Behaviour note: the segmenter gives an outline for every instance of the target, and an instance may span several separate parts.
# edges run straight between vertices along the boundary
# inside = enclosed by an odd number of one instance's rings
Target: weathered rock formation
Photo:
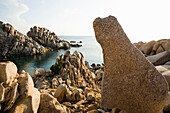
[[[42,93],[48,93],[52,95],[55,99],[50,98],[51,102],[50,103],[54,103],[56,98],[59,103],[61,103],[71,110],[71,112],[85,112],[93,110],[100,111],[102,111],[100,107],[100,101],[101,97],[100,92],[100,85],[102,78],[101,79],[102,75],[101,76],[99,69],[98,73],[92,73],[97,71],[97,70],[90,69],[89,70],[87,62],[85,62],[83,55],[79,51],[75,51],[72,55],[70,51],[66,51],[65,54],[56,59],[56,62],[51,68],[52,71],[44,72],[44,70],[42,69],[36,69],[33,78],[35,85],[40,91]],[[60,109],[56,107],[54,107],[58,105],[56,104],[52,104],[51,109]],[[47,111],[47,107],[42,107],[42,109],[46,109]],[[97,77],[98,74],[98,79]]]
[[[101,81],[103,77],[104,66],[97,64],[98,65],[93,64],[89,66],[87,61],[84,61],[83,55],[80,52],[76,51],[72,54],[68,51],[66,51],[65,54],[60,56],[60,58],[56,59],[56,63],[51,67],[52,71],[47,71],[41,68],[36,69],[34,75],[33,80],[34,78],[34,84],[30,75],[23,71],[19,74],[15,73],[16,72],[12,70],[17,70],[16,66],[12,62],[0,63],[0,67],[5,67],[4,65],[5,63],[7,68],[2,68],[1,71],[4,72],[8,70],[8,73],[5,73],[5,75],[10,77],[6,77],[8,82],[12,80],[11,84],[3,83],[5,82],[0,82],[0,112],[11,113],[28,113],[32,112],[36,113],[48,113],[46,112],[55,113],[73,113],[77,112],[84,113],[84,112],[91,113],[125,113],[125,111],[116,108],[110,109],[105,109],[100,106],[101,100]],[[156,66],[157,70],[159,70],[166,78],[168,80],[170,66],[165,65],[163,66]],[[164,109],[165,113],[168,113],[170,110],[170,98],[168,97],[165,104]],[[76,80],[81,80],[84,85],[79,85],[80,83]],[[1,73],[0,77],[5,77]],[[66,66],[67,63],[70,63],[70,65]],[[74,67],[73,71],[71,69]],[[78,76],[80,71],[80,76]],[[61,60],[61,58],[65,58]],[[7,65],[11,64],[11,66]],[[78,71],[74,71],[77,69]],[[11,78],[11,74],[13,75]],[[34,88],[36,87],[39,89]],[[35,83],[35,87],[34,86]]]
[[[0,64],[1,70],[0,79],[1,77],[0,86],[0,112],[11,113],[37,113],[39,107],[40,101],[40,92],[37,90],[39,89],[34,88],[34,84],[32,79],[30,75],[27,73],[23,71],[22,72],[21,74],[17,74],[17,68],[15,64],[11,62],[1,62]],[[8,81],[10,82],[7,82]]]
[[[165,104],[168,92],[168,85],[165,79],[155,68],[149,61],[145,59],[144,55],[136,48],[133,46],[126,35],[115,17],[111,16],[102,19],[98,18],[94,21],[93,25],[96,37],[97,40],[102,47],[103,51],[104,64],[105,68],[104,71],[104,75],[102,87],[102,106],[108,108],[118,108],[124,110],[128,113],[161,113]]]
[[[32,29],[27,33],[28,36],[23,35],[23,34],[16,30],[15,30],[13,26],[7,23],[7,24],[4,23],[0,21],[0,59],[3,58],[10,57],[14,57],[18,56],[27,55],[42,54],[49,50],[68,49],[70,48],[70,43],[64,40],[61,40],[56,36],[54,32],[52,33],[47,29],[34,26],[34,28],[30,28]]]
[[[32,28],[30,28],[30,30],[27,34],[27,36],[31,37],[40,44],[44,46],[45,47],[47,47],[55,49],[69,49],[70,47],[70,46],[69,42],[65,41],[66,40],[61,40],[56,36],[54,32],[50,32],[48,29],[35,26]]]
[[[24,35],[16,30],[15,30],[13,26],[7,23],[7,24],[4,23],[0,21],[0,58],[8,57],[12,57],[17,56],[26,55],[41,54],[47,51],[47,49],[46,48],[39,44],[31,38],[27,36]]]

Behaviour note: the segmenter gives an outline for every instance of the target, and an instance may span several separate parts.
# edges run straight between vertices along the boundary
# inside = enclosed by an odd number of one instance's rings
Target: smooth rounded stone
[[[169,51],[170,49],[170,39],[167,39],[167,40],[161,43],[162,47],[167,51]]]
[[[166,104],[164,106],[164,111],[168,113],[170,112],[170,92],[168,92],[168,96],[166,100]]]
[[[61,102],[63,101],[63,99],[67,92],[67,86],[64,84],[62,84],[58,86],[55,92],[54,97],[57,98],[58,101]]]
[[[149,55],[150,54],[152,50],[154,45],[156,42],[155,41],[151,41],[149,42],[144,44],[138,49],[141,50],[144,54]]]
[[[134,43],[134,44],[138,49],[145,43],[141,41],[137,43]]]
[[[104,71],[104,77],[102,87],[102,98],[101,103],[102,107],[107,108],[118,108],[124,110],[128,113],[161,113],[165,104],[168,93],[168,85],[165,79],[155,68],[144,56],[137,48],[133,46],[120,25],[115,17],[111,16],[103,19],[99,18],[95,19],[93,23],[96,38],[102,48],[105,68]]]
[[[0,62],[0,83],[3,82],[6,84],[10,84],[9,85],[11,84],[14,77],[16,76],[17,72],[17,67],[13,62],[7,61],[9,62]]]
[[[32,90],[32,94],[28,95],[30,96],[22,97],[18,98],[15,103],[9,111],[6,112],[9,113],[37,113],[40,103],[40,91],[39,93],[38,89],[34,88]]]
[[[155,51],[156,52],[160,45],[160,43],[158,42],[156,42],[153,47],[152,51]]]
[[[155,66],[156,69],[161,73],[166,72],[164,71],[168,71],[168,69],[160,65],[161,66]]]
[[[40,76],[38,75],[44,76],[46,74],[46,70],[42,68],[36,68],[34,72],[34,76]]]
[[[170,61],[169,61],[164,64],[165,65],[170,65]]]
[[[157,66],[158,65],[162,65],[166,63],[168,61],[170,61],[170,52],[169,51],[166,51],[162,52],[158,54],[151,56],[146,57],[153,65]]]
[[[163,67],[169,70],[170,70],[170,65],[160,65]]]
[[[42,93],[41,95],[40,104],[39,108],[38,113],[68,113],[70,112],[66,112],[68,111],[64,109],[63,106],[61,106],[59,102],[58,102],[56,98],[55,98],[51,95],[50,94]]]
[[[163,47],[161,46],[160,45],[156,52],[156,54],[160,53],[165,51]]]
[[[86,113],[99,113],[98,110],[94,109],[94,110],[89,111]]]

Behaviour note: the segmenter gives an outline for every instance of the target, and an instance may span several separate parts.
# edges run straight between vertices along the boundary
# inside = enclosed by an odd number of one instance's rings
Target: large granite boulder
[[[57,101],[56,97],[55,99],[52,95],[46,93],[42,93],[41,96],[40,106],[38,112],[39,113],[70,113],[70,111],[69,110],[65,108],[66,107],[62,105]]]
[[[67,86],[64,84],[62,84],[58,86],[55,92],[54,97],[57,98],[58,101],[61,102],[63,101],[63,99],[67,92]]]
[[[39,93],[38,89],[34,88],[32,89],[30,90],[32,90],[32,94],[31,94],[28,96],[24,97],[20,96],[16,101],[12,107],[9,111],[6,112],[9,113],[37,113],[39,107],[40,101],[40,91]]]
[[[12,81],[17,74],[17,69],[16,65],[12,62],[8,61],[9,62],[0,62],[0,83],[3,82],[6,84],[11,84],[12,82]]]
[[[166,62],[170,61],[170,52],[169,51],[166,51],[162,52],[158,54],[151,56],[146,57],[150,62],[156,66],[165,64]]]
[[[141,50],[144,54],[149,55],[152,51],[153,47],[156,42],[155,41],[151,41],[149,42],[144,44],[138,49]]]
[[[40,91],[39,93],[38,89],[34,88],[34,84],[32,79],[30,75],[27,73],[23,71],[21,71],[23,72],[19,75],[17,83],[18,83],[18,87],[17,90],[19,94],[18,99],[17,97],[16,101],[12,107],[7,111],[5,112],[10,113],[37,113],[39,107],[40,101]]]
[[[93,24],[95,35],[97,40],[101,46],[103,51],[104,65],[105,65],[103,82],[102,87],[102,101],[101,105],[106,108],[118,108],[124,110],[128,113],[161,113],[165,104],[168,93],[168,85],[165,79],[155,68],[149,61],[145,59],[144,55],[136,48],[133,46],[120,25],[115,17],[111,16],[102,19],[100,18],[95,19]]]

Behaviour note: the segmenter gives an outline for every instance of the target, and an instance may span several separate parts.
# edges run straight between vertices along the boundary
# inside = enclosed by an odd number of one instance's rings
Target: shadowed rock
[[[139,50],[133,46],[120,25],[115,17],[111,16],[103,19],[99,18],[96,19],[93,24],[94,29],[96,38],[102,48],[105,67],[102,88],[102,106],[108,108],[118,108],[124,110],[128,113],[161,113],[163,109],[168,92],[168,85],[165,79],[155,68],[149,61],[145,59],[145,58]]]

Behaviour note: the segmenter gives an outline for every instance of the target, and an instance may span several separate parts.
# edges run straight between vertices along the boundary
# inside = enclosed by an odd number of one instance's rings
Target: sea
[[[48,52],[42,55],[25,56],[21,57],[14,58],[8,59],[6,60],[14,62],[17,65],[18,71],[19,74],[23,69],[31,75],[33,75],[36,68],[43,68],[48,71],[49,71],[51,66],[54,64],[55,64],[56,58],[57,58],[62,54],[64,54],[66,50],[60,50],[58,51]],[[103,62],[103,56],[101,47],[96,40],[94,36],[58,36],[60,39],[69,41],[74,41],[78,42],[82,41],[82,43],[78,43],[82,45],[82,47],[72,47],[68,50],[72,53],[77,50],[81,52],[83,55],[86,61],[88,61],[90,66],[93,63],[98,64],[102,64]]]

